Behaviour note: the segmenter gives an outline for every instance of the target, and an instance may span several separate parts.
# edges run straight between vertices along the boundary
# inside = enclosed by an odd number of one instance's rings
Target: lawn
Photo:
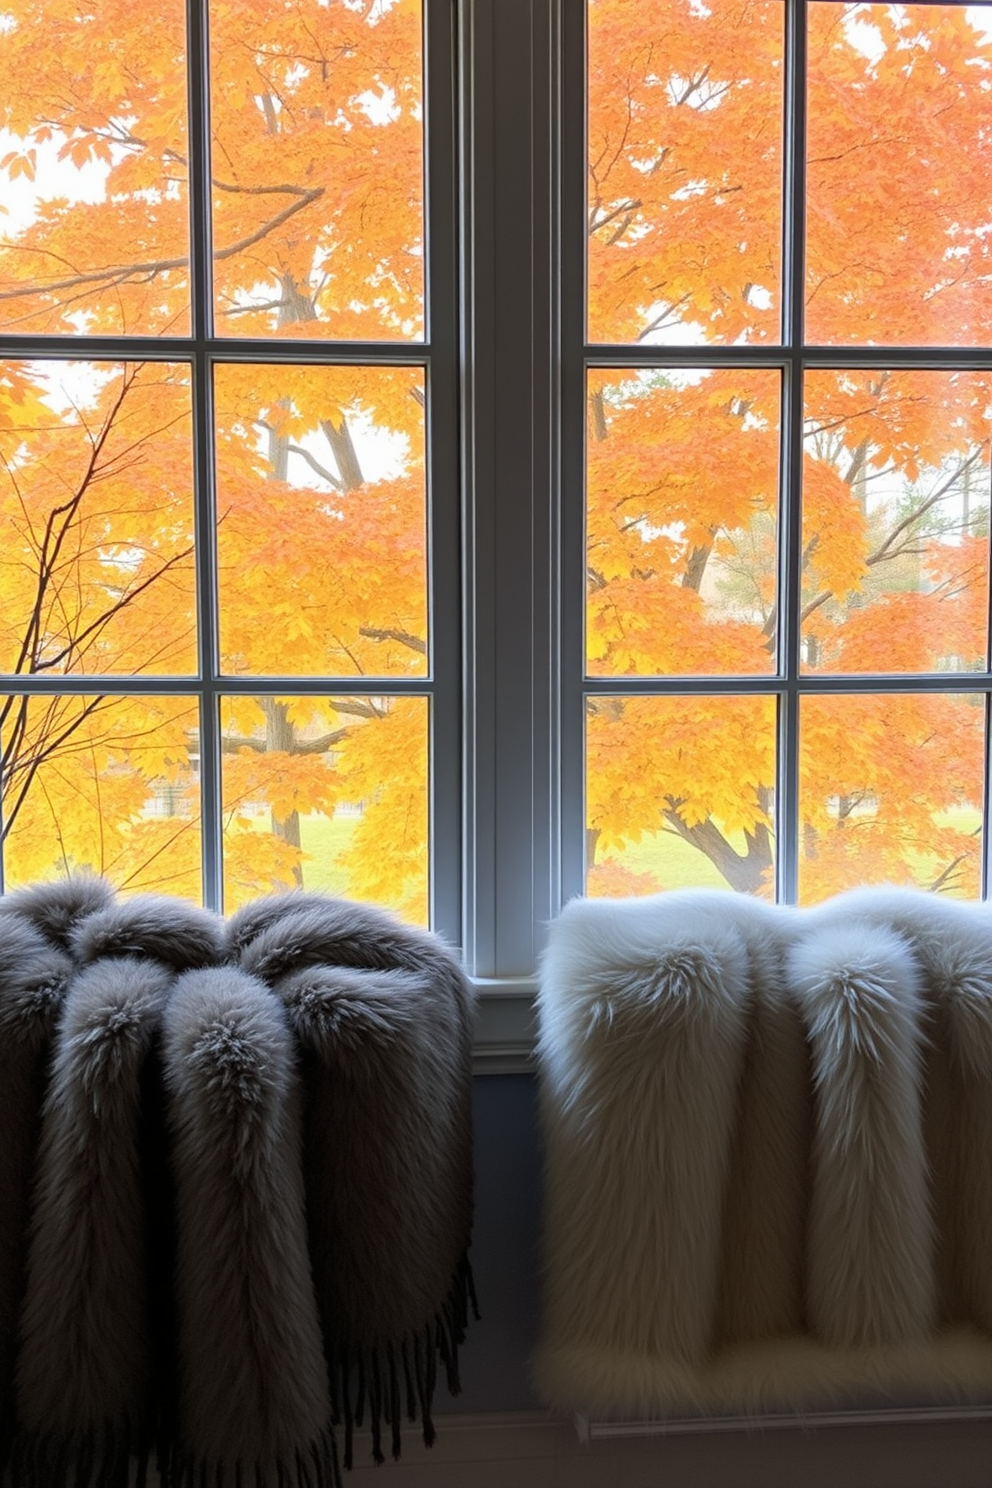
[[[635,874],[651,873],[662,889],[701,887],[726,888],[726,882],[710,861],[672,832],[644,833],[640,841],[607,855]],[[347,871],[338,862],[350,844],[360,816],[344,813],[331,817],[315,814],[301,819],[301,837],[304,854],[303,875],[305,888],[347,896],[349,887]],[[935,824],[970,833],[981,824],[981,814],[971,807],[961,807],[936,815]],[[929,881],[937,870],[932,860],[916,854],[911,864],[916,880],[922,883]],[[258,821],[259,830],[267,830],[269,817],[263,814]],[[736,850],[743,851],[743,838],[731,841]]]

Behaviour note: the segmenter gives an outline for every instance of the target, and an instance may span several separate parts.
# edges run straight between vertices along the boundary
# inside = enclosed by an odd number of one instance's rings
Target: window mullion
[[[207,350],[212,332],[212,241],[210,179],[209,44],[206,0],[188,0],[187,16],[190,236],[190,291],[192,299],[193,407],[195,544],[200,717],[199,768],[203,897],[207,907],[222,908],[222,829],[218,684],[219,662],[214,473],[212,364]]]
[[[470,969],[483,978],[529,975],[557,897],[553,676],[553,467],[556,394],[552,351],[554,175],[551,150],[555,62],[554,7],[545,0],[478,0],[461,5],[464,40],[466,347],[467,382],[465,468],[467,494],[466,553],[469,582],[467,610],[466,887],[466,951]]]
[[[463,938],[460,868],[461,810],[459,736],[460,617],[457,314],[457,227],[455,207],[456,145],[453,85],[455,40],[453,8],[449,0],[425,0],[426,191],[427,211],[427,304],[430,352],[427,379],[428,541],[430,669],[432,688],[430,744],[430,827],[433,924],[455,942]]]
[[[803,371],[804,260],[806,149],[806,0],[788,0],[786,11],[786,83],[784,128],[785,168],[783,210],[783,263],[784,267],[782,333],[787,355],[783,384],[779,590],[779,670],[785,684],[779,695],[778,742],[778,785],[776,808],[776,896],[780,902],[795,903],[798,897],[799,733],[800,618],[802,555]]]
[[[585,892],[586,820],[584,778],[585,769],[584,616],[586,599],[584,434],[585,426],[586,185],[585,6],[565,5],[562,9],[562,58],[561,297],[561,547],[562,601],[561,628],[561,890],[563,901]]]

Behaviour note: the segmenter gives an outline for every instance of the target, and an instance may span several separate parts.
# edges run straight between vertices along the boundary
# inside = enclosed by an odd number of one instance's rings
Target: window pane
[[[649,6],[616,0],[588,0],[588,320],[590,341],[663,344],[730,343],[779,339],[780,313],[784,6],[776,0],[657,0]]]
[[[989,471],[989,418],[992,411],[992,378],[987,373],[891,370],[810,372],[806,378],[806,439],[803,504],[803,653],[805,669],[853,673],[976,670],[985,666],[988,620]]]
[[[979,695],[906,693],[882,695],[834,694],[800,699],[800,899],[809,903],[865,882],[909,883],[962,897],[977,897],[981,891],[982,799],[985,699]]]
[[[196,642],[191,441],[191,400],[188,367],[157,363],[33,362],[0,365],[0,671],[17,674],[174,674],[196,670]]]
[[[424,675],[427,665],[426,499],[424,453],[424,374],[421,368],[235,366],[216,368],[220,593],[222,661],[227,672],[269,675]]]
[[[413,922],[426,923],[429,915],[428,801],[428,699],[421,697],[296,697],[228,697],[222,701],[225,908],[230,909],[263,892],[297,886],[388,904]]]
[[[729,887],[767,897],[774,896],[774,807],[776,707],[774,698],[717,696],[615,697],[588,697],[586,708],[587,891],[594,896],[614,897],[691,886]]]
[[[52,880],[83,869],[103,874],[121,889],[161,891],[201,900],[201,861],[197,702],[192,698],[99,696],[0,697],[0,747],[2,751],[2,813],[5,883],[8,888],[38,880]]]
[[[627,372],[596,369],[589,373],[587,451],[587,666],[594,675],[756,675],[774,671],[780,379],[777,371],[672,369]]]
[[[73,6],[6,0],[0,25],[0,182],[5,213],[0,217],[0,325],[15,332],[184,333],[189,330],[189,288],[184,0],[158,0],[153,6],[125,0],[84,0]]]
[[[319,336],[338,339],[411,340],[423,335],[423,237],[422,15],[417,0],[293,0],[285,5],[258,0],[249,5],[211,5],[213,231],[215,248],[215,303],[221,335]]]
[[[809,86],[807,298],[806,339],[814,343],[976,345],[992,341],[992,237],[989,232],[988,143],[992,129],[992,6],[856,5],[818,1],[809,7]]]

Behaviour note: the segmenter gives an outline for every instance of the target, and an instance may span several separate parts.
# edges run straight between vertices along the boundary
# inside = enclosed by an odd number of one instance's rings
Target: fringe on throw
[[[436,1439],[432,1412],[440,1362],[447,1391],[454,1396],[461,1392],[458,1351],[464,1342],[470,1316],[477,1320],[480,1316],[471,1268],[466,1252],[459,1261],[448,1295],[432,1321],[398,1341],[389,1341],[369,1347],[338,1349],[329,1366],[334,1420],[344,1428],[343,1464],[350,1471],[354,1461],[354,1429],[363,1427],[367,1416],[375,1464],[386,1461],[382,1442],[387,1434],[393,1460],[401,1458],[403,1417],[410,1422],[420,1421],[424,1445],[432,1447]]]

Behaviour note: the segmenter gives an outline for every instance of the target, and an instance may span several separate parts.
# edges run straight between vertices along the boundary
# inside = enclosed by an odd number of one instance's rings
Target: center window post
[[[458,10],[462,51],[463,210],[466,620],[466,959],[482,990],[480,1046],[506,1069],[527,1045],[536,967],[547,924],[559,907],[558,574],[557,450],[559,437],[557,311],[561,290],[557,263],[560,30],[564,19],[582,8],[539,0],[468,0]]]

